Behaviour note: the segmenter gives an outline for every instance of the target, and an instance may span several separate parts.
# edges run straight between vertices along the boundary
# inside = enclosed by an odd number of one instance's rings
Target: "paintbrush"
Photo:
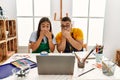
[[[74,52],[76,59],[77,57],[78,63],[78,67],[80,68],[84,68],[85,62],[86,60],[89,56],[96,48],[96,45],[89,53],[86,57],[81,60],[80,61],[80,57],[75,53]]]

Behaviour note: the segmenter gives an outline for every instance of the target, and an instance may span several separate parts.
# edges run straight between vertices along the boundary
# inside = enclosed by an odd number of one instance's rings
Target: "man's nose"
[[[65,30],[67,30],[67,27],[64,27]]]

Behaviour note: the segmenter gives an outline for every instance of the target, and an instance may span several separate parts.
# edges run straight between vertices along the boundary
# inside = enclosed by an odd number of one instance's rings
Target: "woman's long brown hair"
[[[37,41],[40,35],[41,28],[41,24],[44,22],[48,22],[50,25],[50,32],[52,32],[52,26],[50,20],[48,19],[50,18],[45,17],[41,18],[41,20],[39,22],[37,32],[37,39],[36,39]],[[53,39],[53,35],[52,33],[52,37]]]

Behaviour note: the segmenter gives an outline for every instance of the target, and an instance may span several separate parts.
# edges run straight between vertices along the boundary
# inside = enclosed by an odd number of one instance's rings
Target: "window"
[[[103,36],[104,20],[105,6],[106,0],[73,0],[73,6],[72,15],[72,19],[74,23],[74,25],[82,29],[84,34],[84,43],[87,43],[89,47],[90,46],[93,46],[97,44],[102,44]]]
[[[33,32],[33,25],[32,27],[33,23],[33,19],[31,18],[19,18],[17,19],[18,21],[18,44],[19,46],[23,46],[28,45],[29,37],[30,39],[31,32]],[[28,29],[29,29],[29,30],[28,31]]]
[[[90,0],[90,15],[89,13],[90,17],[104,17],[105,9],[105,4],[106,0]]]
[[[34,0],[34,6],[35,16],[50,16],[50,0]]]
[[[32,0],[18,0],[16,1],[17,3],[17,16],[32,16],[33,15],[32,8]]]
[[[73,0],[73,11],[72,9],[73,13],[72,12],[73,17],[83,16],[81,17],[88,17],[88,6],[89,0]]]
[[[102,44],[103,33],[104,19],[90,18],[89,23],[89,29],[88,33],[89,31],[88,40],[88,45],[93,46],[97,44]]]
[[[105,6],[106,0],[72,0],[72,5],[69,9],[73,10],[72,11],[72,19],[74,27],[76,27],[81,28],[84,34],[84,43],[87,43],[89,47],[90,46],[97,44],[95,43],[102,44],[103,32],[104,24],[104,20]],[[51,10],[51,0],[16,0],[17,6],[17,11],[18,29],[18,42],[19,46],[27,46],[29,41],[30,40],[28,40],[30,36],[33,31],[37,30],[38,26],[38,23],[42,16],[46,16],[50,18]],[[66,3],[66,1],[63,2]],[[29,27],[29,30],[27,30],[28,29]],[[23,38],[24,40],[21,39]],[[63,7],[65,7],[64,5]],[[27,31],[26,33],[26,29]],[[98,35],[95,35],[96,34]]]
[[[39,21],[42,16],[45,16],[50,17],[50,0],[16,0],[17,8],[17,14],[18,30],[18,46],[28,46],[30,36],[33,31],[37,30],[38,24]]]
[[[74,18],[71,20],[75,21],[73,23],[73,27],[75,27],[79,28],[83,31],[84,37],[84,43],[87,43],[87,37],[84,36],[87,36],[87,18]]]

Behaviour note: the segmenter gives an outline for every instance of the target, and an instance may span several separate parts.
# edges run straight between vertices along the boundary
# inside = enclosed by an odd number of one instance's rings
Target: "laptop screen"
[[[64,55],[60,56],[62,55],[57,56],[59,55],[55,55],[49,56],[51,55],[47,56],[37,56],[39,55],[36,56],[38,68],[38,74],[47,75],[72,75],[74,71],[75,56],[64,56],[66,55],[62,56]]]

